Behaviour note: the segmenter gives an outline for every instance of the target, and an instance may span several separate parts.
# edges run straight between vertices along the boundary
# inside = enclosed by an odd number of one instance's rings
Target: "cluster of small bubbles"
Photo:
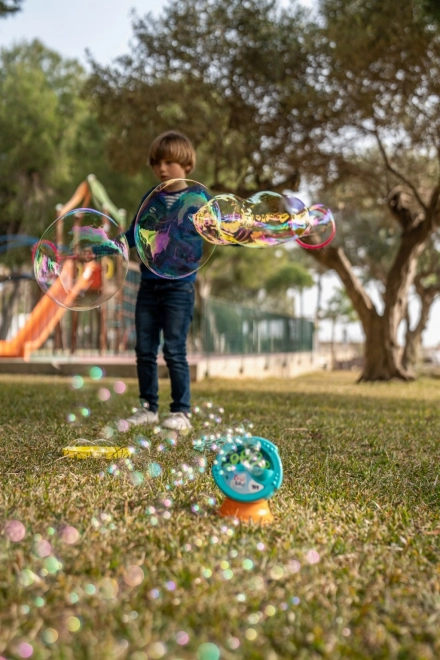
[[[103,534],[113,531],[117,528],[113,520],[113,515],[106,512],[100,512],[96,514],[98,515],[92,517],[91,522],[91,526],[96,530]]]
[[[220,406],[215,405],[210,401],[205,401],[199,404],[198,404],[193,407],[192,414],[197,418],[201,420],[204,428],[208,428],[216,425],[222,423],[222,417],[224,413],[224,408]]]

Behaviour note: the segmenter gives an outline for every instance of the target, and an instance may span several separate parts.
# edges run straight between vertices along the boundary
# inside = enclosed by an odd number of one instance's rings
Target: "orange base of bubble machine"
[[[226,497],[218,511],[221,516],[237,518],[244,522],[251,522],[263,525],[272,523],[274,519],[273,515],[270,510],[267,500],[262,499],[254,502],[239,502]]]

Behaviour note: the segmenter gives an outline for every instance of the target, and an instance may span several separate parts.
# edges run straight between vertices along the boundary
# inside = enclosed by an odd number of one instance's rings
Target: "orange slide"
[[[63,278],[59,276],[50,289],[53,296],[64,303],[64,307],[55,302],[46,294],[39,302],[28,317],[24,326],[11,341],[0,341],[0,358],[11,357],[19,357],[29,360],[31,353],[39,348],[46,340],[67,310],[66,307],[72,306],[76,298],[81,291],[87,290],[90,286],[93,272],[100,267],[94,262],[89,262],[82,275],[78,278],[72,288],[67,292],[62,283]],[[63,271],[67,276],[73,273],[73,260],[68,260],[63,267]]]

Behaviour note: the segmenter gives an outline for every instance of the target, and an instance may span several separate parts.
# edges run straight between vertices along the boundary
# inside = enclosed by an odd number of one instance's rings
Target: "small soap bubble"
[[[56,630],[52,628],[48,628],[43,632],[42,636],[44,642],[48,644],[52,644],[56,642],[59,636],[57,630]]]
[[[184,631],[180,631],[176,633],[176,641],[179,645],[183,646],[187,644],[189,641],[189,635]]]
[[[71,526],[67,526],[62,529],[61,533],[61,537],[62,541],[69,545],[73,545],[78,541],[79,537],[79,532],[75,527]]]
[[[17,652],[20,658],[30,658],[33,654],[33,647],[30,643],[23,642],[19,644],[18,643]]]
[[[79,618],[74,616],[68,616],[66,620],[66,627],[69,632],[77,632],[81,627],[81,622]]]
[[[99,367],[97,366],[93,366],[89,371],[89,375],[92,380],[100,380],[104,375],[104,371]]]
[[[315,550],[311,550],[306,553],[306,559],[308,563],[313,565],[314,564],[318,563],[320,561],[320,557],[319,553]]]
[[[148,646],[148,658],[151,658],[153,660],[158,660],[162,658],[166,654],[167,650],[166,646],[161,642],[154,642]]]
[[[25,536],[26,531],[24,525],[20,521],[16,520],[11,520],[6,523],[4,530],[5,535],[10,541],[14,542],[18,542],[22,540]]]
[[[113,386],[113,388],[116,394],[121,394],[125,393],[126,389],[127,389],[126,384],[122,381],[116,381]]]
[[[211,643],[203,643],[198,647],[197,652],[197,660],[219,660],[220,656],[220,650],[215,644]]]
[[[129,422],[127,420],[123,419],[120,420],[119,419],[116,425],[119,432],[126,432],[129,430],[130,426]]]
[[[162,473],[162,468],[158,463],[154,462],[150,463],[147,469],[148,475],[153,478],[159,477]]]
[[[123,576],[124,582],[131,587],[139,586],[143,582],[144,578],[144,571],[140,566],[136,565],[130,565],[126,567]]]
[[[42,558],[49,556],[52,550],[51,544],[47,541],[45,540],[40,540],[36,542],[34,546],[34,550],[36,555]]]
[[[106,388],[100,388],[98,392],[98,398],[102,401],[104,402],[110,399],[111,395],[110,391]]]
[[[79,389],[83,387],[84,383],[84,379],[80,375],[76,375],[72,377],[71,384],[73,389]]]

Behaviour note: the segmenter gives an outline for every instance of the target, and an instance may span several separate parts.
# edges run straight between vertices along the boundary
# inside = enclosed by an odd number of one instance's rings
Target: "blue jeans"
[[[170,281],[171,280],[141,280],[137,299],[135,319],[136,329],[136,347],[137,369],[140,392],[140,398],[145,400],[149,405],[149,409],[155,413],[158,409],[158,378],[157,357],[160,344],[160,334],[162,330],[164,339],[163,350],[164,358],[167,365],[171,382],[171,392],[172,402],[170,408],[171,412],[190,412],[190,376],[186,353],[186,340],[193,314],[195,293],[194,282],[179,280]]]

